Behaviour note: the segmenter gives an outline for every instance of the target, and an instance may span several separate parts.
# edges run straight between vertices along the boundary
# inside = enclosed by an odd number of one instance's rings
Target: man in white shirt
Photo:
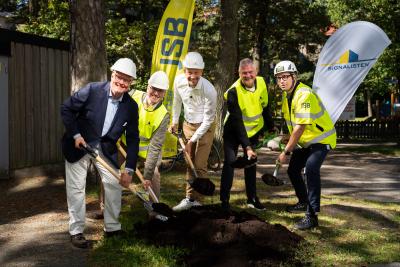
[[[174,83],[174,95],[172,124],[170,127],[170,132],[177,132],[179,125],[179,119],[183,103],[184,110],[183,134],[188,141],[186,145],[185,149],[191,157],[195,166],[197,172],[200,177],[205,177],[207,173],[207,163],[213,140],[215,128],[215,119],[217,100],[217,93],[213,85],[206,79],[202,77],[204,66],[204,62],[202,56],[196,52],[189,52],[183,61],[184,73],[176,77]],[[195,199],[200,197],[187,182],[186,191],[186,197],[178,205],[173,208],[176,212],[188,209],[194,206],[201,206],[200,202]],[[187,180],[191,179],[193,175],[191,170],[188,167],[186,177]]]

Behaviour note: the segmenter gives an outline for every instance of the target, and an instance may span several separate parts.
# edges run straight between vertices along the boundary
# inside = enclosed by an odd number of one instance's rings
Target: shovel
[[[155,194],[151,187],[148,187],[149,196],[152,198],[155,203],[152,203],[152,207],[154,212],[158,213],[162,216],[164,216],[161,214],[168,215],[167,217],[169,217],[173,216],[173,211],[168,205],[164,203],[160,203],[159,200]],[[125,159],[127,155],[127,154],[123,147],[121,145],[119,140],[117,143],[117,147],[120,152]],[[139,169],[135,168],[135,173],[138,177],[143,184],[145,180],[142,174]],[[159,215],[155,216],[159,218]],[[162,218],[160,218],[160,219],[166,221]]]
[[[263,174],[261,178],[264,183],[271,186],[280,186],[284,184],[285,183],[281,180],[277,178],[278,172],[281,166],[281,164],[277,159],[275,169],[272,175],[268,173]]]
[[[173,210],[167,205],[163,203],[151,203],[153,202],[147,200],[142,193],[137,190],[135,185],[131,184],[129,186],[129,190],[133,192],[138,198],[142,200],[146,209],[146,210],[151,211],[158,213],[163,216],[162,220],[167,220],[168,218],[169,217],[173,215]],[[103,159],[102,159],[96,151],[91,147],[87,144],[85,145],[87,146],[81,146],[88,154],[98,162],[105,168],[119,181],[120,181],[120,177],[118,173]]]
[[[194,174],[195,178],[188,181],[192,188],[202,195],[212,196],[215,190],[215,185],[209,178],[205,178],[199,177],[192,161],[189,154],[186,151],[184,142],[181,136],[178,135],[178,140],[182,148],[186,161],[189,165]]]

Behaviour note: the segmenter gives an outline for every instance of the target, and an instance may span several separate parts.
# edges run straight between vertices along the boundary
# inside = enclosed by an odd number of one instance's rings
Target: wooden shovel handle
[[[198,178],[197,171],[196,173],[195,167],[191,159],[189,154],[187,153],[185,149],[185,145],[183,140],[182,138],[178,136],[178,140],[180,144],[184,154],[185,158],[193,172],[195,176],[195,178]]]
[[[155,194],[151,187],[148,187],[149,193],[151,198],[152,198],[154,202],[159,203],[159,200]],[[126,152],[121,145],[119,140],[117,143],[117,147],[120,152],[125,159],[127,155],[127,153]],[[143,184],[145,180],[141,172],[136,167],[135,172],[135,173],[138,177]]]

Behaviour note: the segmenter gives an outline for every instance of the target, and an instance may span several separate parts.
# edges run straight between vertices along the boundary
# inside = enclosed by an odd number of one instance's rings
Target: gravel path
[[[41,176],[30,178],[16,178],[6,181],[0,181],[0,266],[86,266],[87,256],[89,250],[83,250],[72,247],[69,241],[68,226],[68,217],[64,181],[62,175],[55,178],[52,176]],[[100,223],[95,223],[87,220],[87,226],[86,230],[87,236],[90,240],[99,240],[102,227]],[[93,208],[95,203],[90,203]]]

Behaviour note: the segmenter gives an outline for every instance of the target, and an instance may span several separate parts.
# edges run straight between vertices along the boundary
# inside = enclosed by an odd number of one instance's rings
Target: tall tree
[[[105,42],[105,19],[104,0],[88,0],[84,1],[70,0],[71,25],[70,32],[71,74],[71,92],[76,91],[87,83],[94,81],[101,81],[107,79],[107,62]]]
[[[224,105],[223,94],[231,85],[235,78],[236,70],[238,59],[237,51],[238,45],[238,14],[239,0],[221,0],[221,12],[220,35],[220,42],[217,65],[217,71],[215,85],[218,95],[216,120],[217,126],[215,134],[215,138],[219,144],[222,142],[222,138],[224,114],[223,109]]]

